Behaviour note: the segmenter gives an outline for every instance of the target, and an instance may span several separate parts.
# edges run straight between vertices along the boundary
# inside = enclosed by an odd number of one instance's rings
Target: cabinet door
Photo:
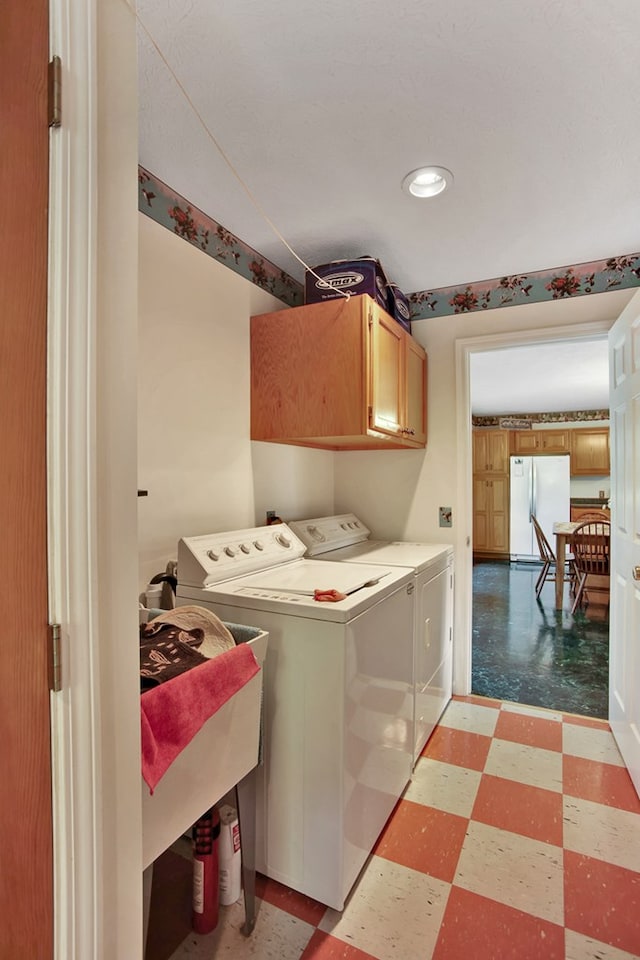
[[[570,450],[570,434],[569,430],[538,430],[539,440],[539,444],[538,451],[544,453],[568,453]]]
[[[406,414],[405,421],[408,432],[408,437],[421,445],[426,444],[427,434],[427,356],[422,347],[410,336],[405,333],[405,372]]]
[[[488,480],[483,476],[474,476],[473,483],[473,550],[482,552],[488,550],[490,545],[489,540],[490,517],[489,506],[489,493]]]
[[[372,308],[369,318],[371,337],[371,385],[369,422],[371,429],[396,436],[402,435],[404,414],[404,383],[403,379],[404,357],[404,331],[396,321],[383,311]]]
[[[538,438],[538,432],[531,430],[521,430],[514,433],[514,440],[513,447],[515,455],[530,455],[537,452]]]
[[[581,475],[605,476],[610,474],[609,430],[602,429],[577,429],[572,431],[571,444],[571,475]]]
[[[509,468],[509,438],[508,431],[504,430],[495,430],[489,432],[488,438],[489,468],[491,472],[501,473],[508,472]]]
[[[491,547],[495,552],[506,553],[509,549],[509,479],[505,476],[492,478],[490,482],[491,524]]]

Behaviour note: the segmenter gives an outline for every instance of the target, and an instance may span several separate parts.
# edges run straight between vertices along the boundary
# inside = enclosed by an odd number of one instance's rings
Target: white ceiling
[[[640,249],[640,192],[637,188],[640,139],[636,102],[640,85],[640,4],[635,0],[540,0],[536,3],[507,0],[321,0],[280,0],[277,4],[237,0],[138,0],[139,16],[168,63],[139,26],[140,163],[152,173],[278,265],[302,280],[303,270],[248,200],[172,76],[171,70],[263,208],[299,255],[312,265],[339,258],[367,255],[379,257],[390,279],[409,292],[580,263]],[[456,177],[452,189],[432,200],[414,200],[400,190],[406,172],[428,163],[449,167]]]
[[[487,416],[553,412],[609,410],[609,389],[607,339],[603,338],[598,340],[565,341],[502,349],[472,354],[470,360],[471,410],[475,416]]]

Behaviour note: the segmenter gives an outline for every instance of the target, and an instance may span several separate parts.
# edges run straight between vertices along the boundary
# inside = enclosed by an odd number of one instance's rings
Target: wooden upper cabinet
[[[513,453],[517,455],[544,454],[565,454],[570,452],[570,429],[563,430],[526,430],[514,431],[513,440]]]
[[[491,430],[475,429],[473,433],[473,473],[509,473],[509,432],[505,430]]]
[[[424,349],[368,295],[343,298],[251,317],[251,439],[331,449],[388,449],[424,447],[426,440],[426,394],[427,360]]]
[[[609,476],[610,469],[609,428],[594,428],[592,429],[575,429],[571,431],[571,475]]]

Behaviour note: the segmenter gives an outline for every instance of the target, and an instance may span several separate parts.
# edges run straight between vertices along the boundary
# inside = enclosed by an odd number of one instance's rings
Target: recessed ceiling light
[[[402,182],[402,189],[410,195],[419,198],[426,198],[436,196],[445,190],[453,181],[453,175],[447,168],[436,166],[426,166],[415,170],[405,176]]]

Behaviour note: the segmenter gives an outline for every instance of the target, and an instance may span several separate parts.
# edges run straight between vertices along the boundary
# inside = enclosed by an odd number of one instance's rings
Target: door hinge
[[[48,630],[49,638],[49,687],[52,692],[60,692],[62,688],[61,669],[61,628],[59,624],[49,624]]]
[[[61,96],[62,68],[60,56],[54,55],[48,65],[48,101],[49,127],[59,127],[61,124]]]

